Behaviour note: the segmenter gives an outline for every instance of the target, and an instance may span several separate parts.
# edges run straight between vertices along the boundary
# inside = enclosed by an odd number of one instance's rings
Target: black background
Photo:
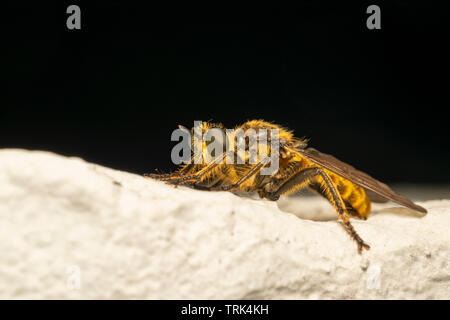
[[[446,112],[448,106],[448,10],[438,3],[405,1],[373,2],[356,1],[352,4],[314,1],[300,2],[294,7],[256,5],[247,8],[222,2],[199,6],[171,4],[166,7],[117,1],[93,4],[73,0],[52,5],[16,5],[2,8],[2,21],[6,22],[2,39],[3,73],[7,79],[0,110],[0,147],[14,147],[49,150],[66,155],[74,155],[106,166],[138,173],[172,170],[170,133],[179,123],[192,128],[194,120],[215,120],[230,128],[254,117],[273,121],[295,130],[297,136],[310,138],[310,145],[326,153],[330,153],[386,182],[450,182],[448,118]],[[66,8],[70,3],[81,6],[81,30],[68,30]],[[381,8],[381,30],[368,30],[366,7],[377,3]]]

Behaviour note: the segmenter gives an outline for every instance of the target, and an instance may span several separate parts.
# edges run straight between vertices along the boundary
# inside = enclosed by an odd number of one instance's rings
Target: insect
[[[294,137],[292,131],[278,125],[261,120],[251,120],[235,128],[235,131],[252,129],[256,132],[262,129],[271,133],[275,128],[278,133],[279,144],[277,158],[279,162],[278,169],[275,173],[268,175],[261,174],[261,170],[271,164],[268,157],[254,164],[249,163],[249,149],[247,145],[244,154],[244,161],[240,164],[228,164],[224,159],[229,156],[236,158],[236,144],[228,150],[224,148],[222,153],[208,161],[203,160],[199,163],[192,163],[181,165],[178,170],[167,174],[149,174],[145,177],[161,180],[173,185],[187,185],[197,189],[213,191],[224,191],[257,192],[261,198],[276,201],[281,196],[293,193],[303,188],[309,188],[326,198],[336,210],[338,217],[346,231],[357,244],[358,252],[371,248],[357,233],[351,223],[350,216],[366,220],[371,210],[371,202],[386,202],[390,200],[419,212],[426,213],[426,209],[414,203],[405,197],[395,192],[385,184],[379,181],[330,155],[320,152],[313,148],[307,147],[307,140]],[[201,129],[203,133],[213,128],[224,128],[221,124],[203,122]],[[267,135],[267,142],[263,147],[268,149],[267,154],[271,154],[271,136]],[[198,146],[202,151],[208,146],[201,140]],[[230,132],[226,138],[232,140],[237,138]]]

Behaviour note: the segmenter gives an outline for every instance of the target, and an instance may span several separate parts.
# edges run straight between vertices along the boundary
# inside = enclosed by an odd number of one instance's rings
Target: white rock
[[[0,298],[26,299],[31,298],[80,298],[209,299],[382,299],[386,298],[427,299],[450,299],[450,199],[421,202],[430,212],[423,218],[390,209],[379,210],[366,221],[352,220],[361,237],[373,247],[359,256],[355,244],[336,221],[315,221],[302,219],[278,208],[277,203],[240,197],[233,194],[196,191],[183,187],[176,188],[132,174],[113,170],[85,162],[77,158],[68,158],[50,153],[19,150],[1,150],[0,159]],[[321,197],[280,200],[279,208],[290,211],[300,208],[297,214],[312,218],[317,211],[333,216],[333,210]]]

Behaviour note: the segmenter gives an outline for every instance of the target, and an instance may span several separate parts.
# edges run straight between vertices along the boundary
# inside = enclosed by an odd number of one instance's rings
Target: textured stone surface
[[[132,174],[116,171],[85,162],[77,158],[68,158],[50,153],[19,150],[0,150],[0,250],[2,258],[0,265],[0,298],[78,298],[219,299],[388,298],[450,298],[450,199],[419,202],[430,211],[426,216],[420,217],[406,210],[392,209],[392,204],[377,206],[373,215],[366,221],[352,220],[356,229],[373,248],[359,256],[355,244],[334,219],[333,209],[320,197],[288,198],[277,203],[240,197],[230,193],[213,193],[173,187]],[[288,211],[300,216],[324,221],[301,219]]]

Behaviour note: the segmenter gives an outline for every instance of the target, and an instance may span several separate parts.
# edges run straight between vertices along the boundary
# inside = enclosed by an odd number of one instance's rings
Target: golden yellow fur
[[[261,164],[249,164],[249,150],[245,151],[245,164],[228,164],[223,161],[219,162],[221,156],[226,159],[225,155],[228,150],[224,147],[222,155],[217,155],[213,161],[203,161],[199,164],[189,164],[183,165],[174,173],[166,175],[151,175],[150,177],[165,181],[172,184],[187,184],[197,188],[215,191],[226,190],[235,190],[243,192],[257,192],[261,196],[275,201],[281,195],[293,193],[305,187],[309,187],[318,192],[326,198],[336,210],[346,229],[349,233],[358,243],[358,249],[369,248],[355,232],[349,221],[348,213],[364,219],[369,215],[371,207],[370,201],[363,188],[307,159],[295,149],[306,147],[306,140],[294,137],[292,131],[278,125],[261,120],[251,120],[235,128],[245,131],[249,129],[265,129],[269,131],[275,129],[279,131],[280,146],[279,151],[279,168],[277,172],[271,175],[261,175],[260,170],[265,166]],[[223,128],[222,124],[216,124],[205,121],[202,125],[202,134],[212,128]],[[207,145],[205,141],[192,139],[193,147],[206,151]],[[233,150],[236,154],[236,143],[232,143],[236,137],[230,132],[225,138],[234,146]],[[267,155],[271,154],[270,142],[257,148],[267,148]]]

